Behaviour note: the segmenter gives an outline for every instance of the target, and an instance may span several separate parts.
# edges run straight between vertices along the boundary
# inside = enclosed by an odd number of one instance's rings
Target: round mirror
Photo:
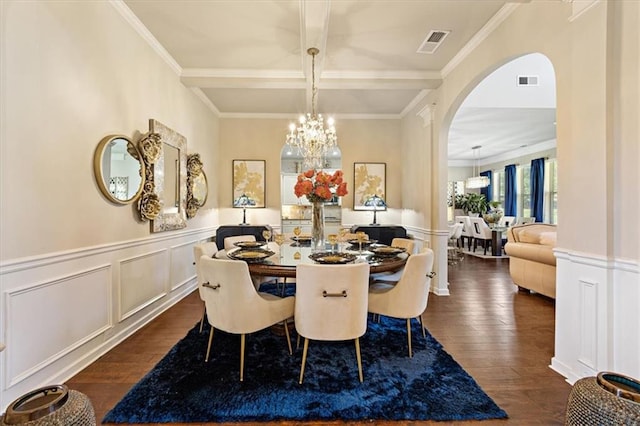
[[[206,202],[208,195],[208,185],[206,176],[203,170],[199,174],[193,177],[193,183],[192,190],[193,198],[199,207],[203,207]]]
[[[141,160],[141,155],[137,148],[127,137],[119,135],[110,135],[101,140],[94,154],[94,172],[98,186],[107,199],[118,204],[127,204],[133,202],[142,192],[144,181],[144,164]]]

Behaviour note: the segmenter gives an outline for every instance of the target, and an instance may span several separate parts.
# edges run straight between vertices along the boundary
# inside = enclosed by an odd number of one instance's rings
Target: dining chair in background
[[[465,246],[465,239],[467,240],[467,244],[468,250],[471,250],[471,246],[473,241],[473,230],[472,232],[470,217],[468,216],[455,216],[455,222],[460,223],[464,226],[461,232],[460,242],[462,243],[462,248],[466,247]]]
[[[499,224],[499,226],[504,227],[509,227],[515,224],[515,216],[504,216],[500,219]]]
[[[320,341],[342,341],[354,338],[360,383],[363,378],[359,339],[366,332],[367,324],[367,301],[369,277],[369,263],[355,263],[344,265],[333,265],[299,264],[296,269],[296,298],[294,319],[297,332],[304,340],[302,361],[299,379],[299,384],[303,383],[309,340]]]
[[[397,271],[393,272],[383,272],[370,275],[370,283],[379,282],[394,284],[401,278],[403,267]],[[391,247],[393,247],[405,249],[405,252],[410,255],[414,252],[415,246],[415,241],[410,239],[404,238],[394,238],[391,243]]]
[[[202,256],[206,256],[212,258],[217,254],[218,248],[215,242],[207,242],[205,243],[201,243],[194,245],[193,249],[194,251],[194,263],[196,267],[196,274],[199,294],[200,298],[203,302],[203,311],[201,320],[200,325],[200,334],[202,331],[205,318],[206,314],[206,305],[204,302],[202,286],[203,282],[200,275],[199,268],[199,261]]]
[[[244,380],[245,336],[283,321],[289,354],[292,352],[287,320],[294,315],[295,296],[282,298],[266,293],[259,293],[253,285],[246,262],[211,258],[202,256],[199,263],[200,274],[203,281],[202,285],[208,321],[211,326],[205,361],[208,362],[215,328],[233,334],[240,334],[241,339],[240,360],[240,381]]]
[[[411,319],[415,318],[419,319],[424,337],[425,333],[421,317],[427,306],[434,259],[434,254],[432,250],[427,248],[421,252],[409,257],[403,271],[403,275],[396,285],[391,285],[383,283],[374,283],[369,289],[368,311],[375,315],[381,315],[395,318],[406,319],[408,349],[409,357],[412,357],[411,334]]]
[[[478,243],[481,243],[484,249],[484,255],[488,254],[487,253],[487,247],[492,245],[492,231],[486,223],[483,218],[477,217],[470,218],[474,241],[473,244],[473,250],[475,253]]]
[[[256,241],[256,237],[253,235],[238,235],[240,236],[236,236],[226,237],[224,240],[224,249],[227,251],[236,248],[235,243],[245,241]]]

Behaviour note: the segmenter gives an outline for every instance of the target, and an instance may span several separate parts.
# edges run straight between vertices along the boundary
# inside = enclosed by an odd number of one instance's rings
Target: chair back
[[[449,238],[452,240],[457,240],[461,237],[463,228],[463,224],[459,223],[454,223],[456,224],[451,225]]]
[[[202,294],[202,290],[201,286],[203,282],[200,275],[199,270],[199,264],[201,256],[206,256],[212,258],[217,254],[218,250],[217,246],[215,242],[207,242],[205,243],[201,243],[194,245],[193,249],[194,253],[194,260],[196,267],[196,273],[198,285],[198,289],[200,296],[201,300],[204,300]]]
[[[236,248],[235,245],[236,242],[247,241],[256,241],[256,237],[253,235],[240,235],[238,236],[226,237],[224,240],[224,249],[227,251],[231,249]]]
[[[404,248],[408,254],[413,254],[415,246],[415,244],[414,240],[409,239],[405,238],[393,238],[391,243],[391,247]]]
[[[335,341],[353,339],[360,337],[365,333],[367,326],[368,287],[369,273],[369,263],[354,263],[356,264],[337,265],[299,264],[296,269],[296,286],[295,321],[296,329],[301,336],[313,340]]]
[[[388,292],[388,297],[385,299],[387,304],[383,309],[386,315],[392,316],[398,318],[414,318],[422,314],[427,306],[429,293],[431,282],[431,278],[426,275],[432,271],[434,260],[434,252],[430,249],[424,249],[423,251],[415,255],[409,257],[405,266],[401,277],[397,284]]]
[[[203,256],[200,260],[199,265],[200,274],[203,281],[202,292],[206,307],[209,323],[215,328],[231,333],[241,334],[254,332],[263,328],[264,320],[261,314],[268,302],[259,295],[252,282],[246,262],[232,260],[214,259]]]
[[[483,218],[477,217],[470,218],[473,235],[474,238],[483,239],[491,239],[491,230],[486,223]]]
[[[473,236],[473,232],[471,228],[470,216],[456,216],[455,218],[455,222],[462,224],[463,226],[461,233],[461,235],[467,237],[471,237]]]
[[[498,226],[509,227],[515,224],[515,216],[503,216],[500,221]]]
[[[522,224],[535,223],[536,219],[535,217],[519,217],[518,220],[517,224]]]

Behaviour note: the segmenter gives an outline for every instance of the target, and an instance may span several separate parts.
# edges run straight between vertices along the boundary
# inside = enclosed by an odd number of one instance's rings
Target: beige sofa
[[[553,252],[556,242],[556,225],[533,223],[532,224],[516,225],[507,230],[507,242],[505,246],[505,251],[510,257],[510,273],[513,281],[521,289],[528,289],[555,299],[556,279],[556,259]]]

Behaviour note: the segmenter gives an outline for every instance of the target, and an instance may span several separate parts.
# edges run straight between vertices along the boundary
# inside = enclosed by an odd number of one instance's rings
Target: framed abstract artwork
[[[232,186],[232,192],[233,198],[232,203],[233,207],[240,208],[244,207],[261,208],[265,208],[265,160],[232,160]]]
[[[373,206],[366,204],[371,197],[376,196],[383,200],[386,200],[386,163],[370,163],[356,162],[354,165],[354,185],[353,198],[354,210],[374,210]],[[382,206],[378,205],[375,210],[386,210],[386,205]]]

